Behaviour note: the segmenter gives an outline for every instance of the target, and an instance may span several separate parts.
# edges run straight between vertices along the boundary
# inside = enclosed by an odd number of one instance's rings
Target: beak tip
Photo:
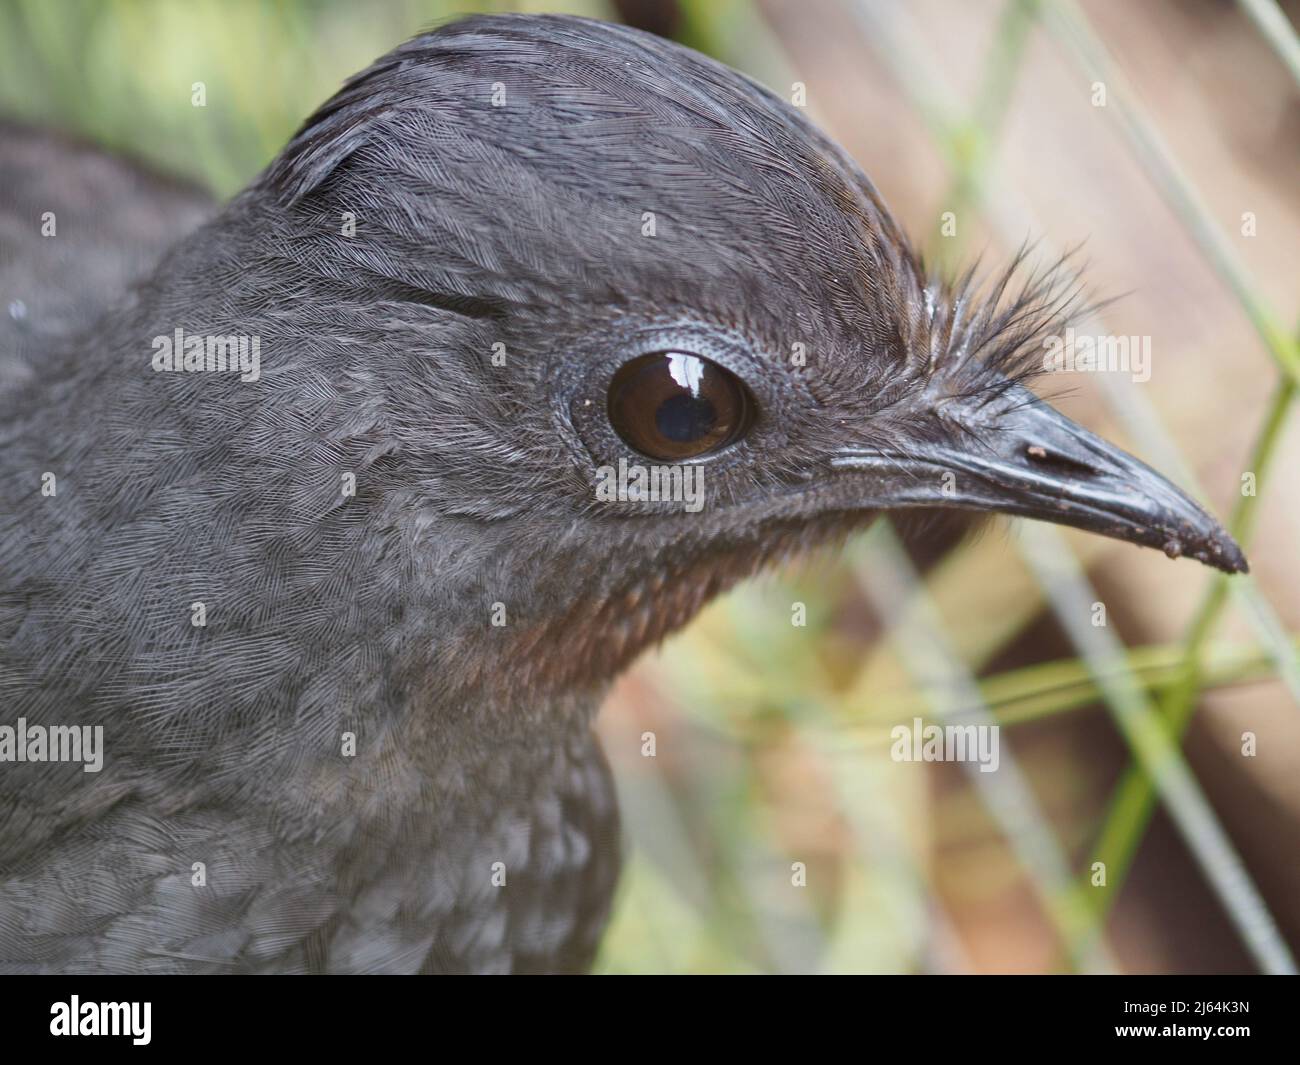
[[[1229,574],[1249,573],[1249,564],[1239,545],[1223,529],[1217,529],[1212,535],[1204,537],[1194,549],[1188,551],[1178,539],[1171,537],[1163,546],[1164,553],[1172,559],[1187,555],[1207,565]]]
[[[1219,556],[1225,565],[1220,568],[1229,573],[1248,573],[1250,569],[1248,561],[1241,549],[1231,537],[1225,537],[1223,553]]]

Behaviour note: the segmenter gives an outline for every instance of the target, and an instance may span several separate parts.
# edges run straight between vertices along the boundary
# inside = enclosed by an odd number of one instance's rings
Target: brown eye
[[[747,430],[753,408],[746,388],[736,376],[716,364],[686,352],[662,352],[642,356],[623,365],[612,378],[608,396],[608,415],[613,428],[629,446],[648,457],[665,460],[680,460],[698,457],[719,449],[739,438]]]

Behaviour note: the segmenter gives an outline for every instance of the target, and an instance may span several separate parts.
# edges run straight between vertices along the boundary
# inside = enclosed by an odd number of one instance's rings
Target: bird
[[[557,973],[589,970],[611,909],[623,852],[613,778],[591,727],[613,679],[716,595],[776,562],[837,543],[880,517],[934,508],[1046,520],[1190,557],[1229,573],[1247,570],[1241,549],[1207,511],[1155,470],[1063,416],[1031,389],[1047,338],[1078,304],[1069,266],[1014,260],[1005,270],[943,278],[929,272],[862,168],[794,106],[747,77],[678,44],[617,24],[574,17],[501,14],[459,19],[412,38],[345,82],[244,190],[220,207],[116,160],[99,159],[151,226],[114,226],[111,208],[69,210],[53,239],[36,239],[42,205],[86,190],[53,178],[96,153],[7,127],[0,155],[8,186],[0,346],[0,681],[0,943],[0,969],[15,973]],[[103,729],[99,768],[21,745],[61,728]],[[31,259],[104,225],[85,253],[36,270]]]

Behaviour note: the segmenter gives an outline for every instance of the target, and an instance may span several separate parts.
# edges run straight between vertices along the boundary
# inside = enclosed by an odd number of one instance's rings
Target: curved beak
[[[830,460],[834,469],[855,475],[867,493],[861,505],[883,510],[916,507],[949,507],[1012,514],[1068,525],[1138,544],[1160,548],[1171,558],[1187,555],[1227,573],[1246,572],[1249,568],[1241,549],[1219,523],[1182,491],[1150,467],[1073,422],[1018,385],[994,403],[952,399],[942,407],[942,432],[889,452],[841,449]]]

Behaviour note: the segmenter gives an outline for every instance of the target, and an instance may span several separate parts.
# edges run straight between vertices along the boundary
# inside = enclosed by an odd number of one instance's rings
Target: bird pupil
[[[689,443],[700,439],[708,434],[716,424],[717,416],[714,406],[708,399],[684,393],[664,400],[655,411],[655,423],[658,430],[665,438],[680,443]]]

